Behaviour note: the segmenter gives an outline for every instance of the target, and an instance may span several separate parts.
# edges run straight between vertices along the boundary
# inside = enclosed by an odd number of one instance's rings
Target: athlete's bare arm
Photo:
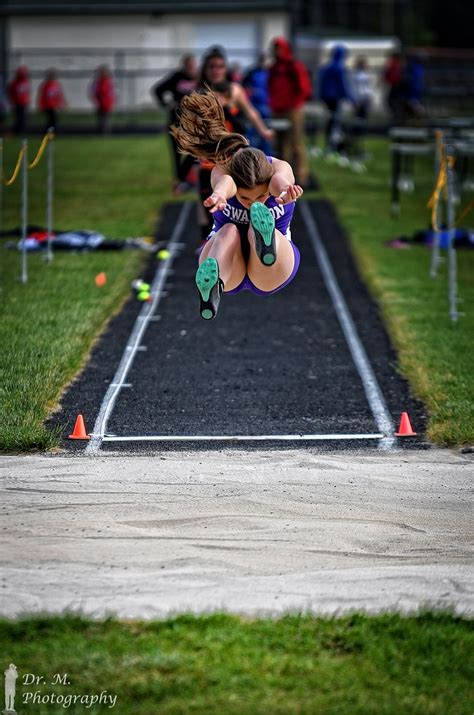
[[[303,194],[303,188],[295,183],[295,179],[291,165],[287,162],[276,158],[272,158],[272,163],[275,169],[275,171],[269,185],[269,190],[272,195],[276,197],[276,202],[280,204],[286,204],[296,200]]]
[[[213,189],[213,193],[203,203],[210,211],[211,214],[226,207],[227,200],[235,195],[237,190],[236,184],[230,175],[226,174],[224,170],[221,167],[217,166],[212,170],[211,177],[211,185]]]

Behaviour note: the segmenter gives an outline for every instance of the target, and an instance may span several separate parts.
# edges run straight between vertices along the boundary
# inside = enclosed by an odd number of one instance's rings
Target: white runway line
[[[163,295],[163,287],[167,278],[178,249],[185,245],[178,243],[186,223],[192,203],[186,202],[183,206],[176,223],[167,247],[171,255],[159,265],[151,286],[152,301],[144,304],[136,320],[127,345],[123,353],[122,358],[102,403],[96,420],[91,438],[85,450],[89,454],[98,452],[105,434],[109,418],[121,388],[124,386],[127,375],[132,365],[137,351],[144,348],[140,344],[148,324]]]
[[[239,435],[231,436],[225,435],[221,436],[211,435],[179,435],[181,436],[167,435],[130,436],[104,435],[103,442],[122,442],[155,441],[163,442],[170,441],[230,441],[234,442],[251,441],[319,441],[342,440],[355,440],[380,439],[385,436],[381,433],[373,434],[312,434],[290,435]]]
[[[326,287],[330,295],[347,342],[355,365],[362,381],[368,402],[378,428],[383,435],[379,444],[379,448],[384,450],[393,449],[396,444],[396,439],[393,435],[395,430],[394,425],[372,368],[359,336],[346,302],[339,287],[336,277],[326,251],[320,237],[316,223],[306,202],[300,202],[300,209],[309,234]]]

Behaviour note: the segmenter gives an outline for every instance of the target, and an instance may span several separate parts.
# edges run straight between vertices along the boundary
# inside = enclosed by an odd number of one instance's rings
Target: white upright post
[[[3,222],[3,139],[4,138],[0,137],[0,231],[2,230]]]
[[[459,318],[457,303],[458,303],[457,290],[457,259],[455,245],[455,204],[456,200],[453,169],[450,160],[454,157],[454,152],[447,149],[446,154],[448,159],[446,168],[447,174],[447,218],[448,240],[448,267],[449,297],[450,317],[452,322],[456,322]]]
[[[22,239],[21,262],[21,275],[20,279],[22,283],[26,283],[28,279],[27,264],[27,253],[26,248],[27,226],[28,204],[28,141],[24,138],[22,145],[23,150],[22,165],[22,184],[21,207],[21,229]]]
[[[441,261],[440,256],[440,235],[439,231],[442,215],[441,205],[442,203],[442,198],[440,195],[435,214],[435,225],[433,228],[433,239],[431,255],[430,277],[435,278]],[[435,163],[436,177],[438,177],[441,168],[443,157],[443,135],[442,131],[438,130],[435,133],[436,138],[435,157]]]
[[[54,167],[53,154],[53,140],[54,132],[53,128],[49,128],[48,132],[49,138],[48,146],[47,169],[47,214],[46,218],[47,234],[47,261],[51,262],[53,259],[52,241],[53,221],[53,182],[54,178],[53,171]]]

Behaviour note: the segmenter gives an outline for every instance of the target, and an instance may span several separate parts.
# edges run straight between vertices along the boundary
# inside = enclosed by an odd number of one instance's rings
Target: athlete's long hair
[[[252,188],[258,185],[269,183],[274,173],[274,168],[262,151],[249,146],[249,142],[243,135],[228,131],[225,125],[225,118],[222,106],[212,91],[197,91],[185,96],[181,100],[178,112],[178,124],[172,127],[170,131],[182,153],[187,153],[201,159],[207,159],[222,167],[232,177],[239,188]]]

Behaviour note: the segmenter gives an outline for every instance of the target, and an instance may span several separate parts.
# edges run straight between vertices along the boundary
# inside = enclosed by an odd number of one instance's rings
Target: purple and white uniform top
[[[250,222],[250,211],[241,204],[235,196],[227,200],[227,205],[223,210],[217,211],[213,214],[214,220],[213,227],[208,237],[208,241],[224,224],[231,223],[236,224],[240,234],[246,233]],[[277,203],[274,196],[270,196],[265,202],[265,206],[271,211],[275,219],[275,228],[279,230],[285,237],[291,240],[290,222],[293,216],[295,206],[295,202],[283,205]],[[273,163],[273,157],[267,156],[269,163]]]
[[[255,286],[246,273],[240,285],[229,291],[224,291],[229,295],[237,294],[247,289],[260,296],[267,296],[279,291],[288,285],[294,278],[298,270],[300,262],[300,254],[298,249],[291,239],[290,223],[295,209],[295,201],[282,205],[278,204],[274,196],[269,196],[264,205],[270,210],[275,219],[275,228],[279,230],[283,236],[289,240],[294,254],[294,265],[290,276],[279,286],[269,291],[264,291]],[[217,211],[213,214],[213,226],[207,240],[211,239],[217,231],[225,225],[230,223],[235,224],[242,239],[246,236],[250,223],[250,211],[234,196],[228,200],[224,209]],[[272,164],[272,157],[267,156],[268,161]]]
[[[223,210],[216,211],[213,215],[214,221],[212,230],[208,237],[209,239],[224,225],[228,223],[232,223],[236,225],[240,231],[248,227],[250,222],[250,211],[241,204],[235,196],[227,200],[227,204]],[[265,206],[270,210],[275,219],[275,227],[286,237],[291,240],[290,224],[295,208],[295,202],[283,205],[277,204],[274,196],[270,196],[265,202]]]

